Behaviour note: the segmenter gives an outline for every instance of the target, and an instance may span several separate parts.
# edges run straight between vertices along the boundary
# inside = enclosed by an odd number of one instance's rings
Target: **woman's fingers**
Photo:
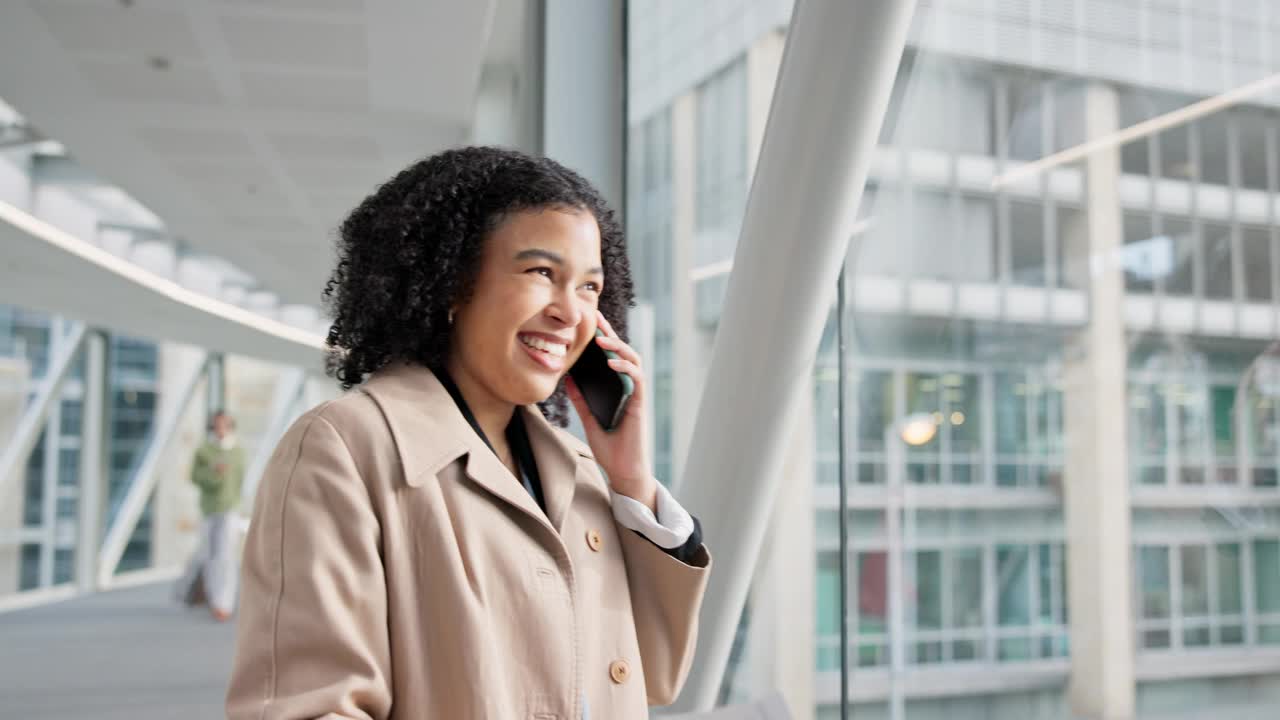
[[[642,361],[637,351],[626,343],[622,341],[615,336],[596,337],[597,343],[603,348],[615,352],[622,358],[638,366],[642,366]]]
[[[613,351],[623,358],[639,367],[643,364],[640,355],[629,345],[619,337],[603,313],[597,310],[598,325],[606,334],[602,337],[597,337],[596,340],[601,347]]]
[[[643,373],[638,365],[629,360],[620,357],[608,360],[610,367],[616,371],[629,375],[633,380],[638,390],[643,380]]]

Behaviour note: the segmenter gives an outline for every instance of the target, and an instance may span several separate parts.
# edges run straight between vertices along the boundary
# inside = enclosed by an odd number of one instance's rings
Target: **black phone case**
[[[592,415],[603,429],[610,430],[616,417],[625,392],[624,384],[618,373],[609,366],[607,352],[593,340],[587,346],[578,360],[571,368],[569,372],[582,394]]]

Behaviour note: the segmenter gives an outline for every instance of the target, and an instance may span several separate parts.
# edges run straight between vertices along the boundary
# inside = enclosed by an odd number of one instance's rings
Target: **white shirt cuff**
[[[611,503],[615,520],[624,527],[638,532],[660,547],[668,550],[680,547],[686,543],[694,531],[693,517],[677,502],[664,485],[658,482],[657,493],[657,516],[644,504],[632,498],[611,491]]]

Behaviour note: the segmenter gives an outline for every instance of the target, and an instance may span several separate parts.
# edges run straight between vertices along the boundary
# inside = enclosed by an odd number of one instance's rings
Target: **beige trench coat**
[[[694,652],[698,612],[711,564],[705,547],[688,566],[613,520],[608,487],[586,444],[547,423],[535,406],[523,409],[548,508],[545,513],[470,427],[443,386],[428,369],[403,365],[379,373],[357,389],[302,416],[281,440],[262,479],[245,548],[236,655],[227,701],[229,719],[352,718],[542,720],[581,718],[585,699],[591,720],[639,720],[647,717],[646,705],[671,703],[684,681]]]

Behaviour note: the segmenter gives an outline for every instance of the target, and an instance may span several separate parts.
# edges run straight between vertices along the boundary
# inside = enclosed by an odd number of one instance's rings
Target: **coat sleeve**
[[[627,574],[649,705],[668,705],[674,701],[682,687],[692,662],[696,646],[698,617],[712,563],[705,545],[698,548],[688,563],[682,562],[637,533],[622,529],[619,534],[627,568]]]
[[[301,418],[282,439],[269,463],[258,493],[244,552],[243,582],[235,659],[227,699],[227,715],[230,720],[361,719],[386,719],[391,708],[391,674],[385,579],[381,559],[380,528],[365,485],[341,436],[329,422],[314,412]]]

